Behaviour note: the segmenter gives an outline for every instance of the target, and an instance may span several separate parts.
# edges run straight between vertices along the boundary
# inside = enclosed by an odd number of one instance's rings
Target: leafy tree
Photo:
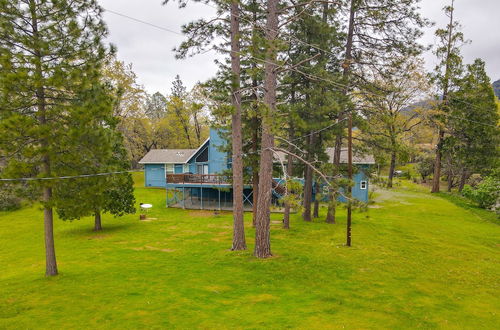
[[[414,128],[422,123],[420,109],[412,106],[420,99],[424,98],[428,89],[427,79],[423,73],[422,64],[413,59],[407,59],[404,64],[387,70],[382,74],[374,73],[374,79],[371,83],[372,93],[363,96],[363,104],[362,111],[366,119],[361,139],[366,143],[377,153],[381,151],[387,153],[390,158],[389,178],[387,186],[391,189],[396,164],[400,155],[408,153],[409,146],[408,141]]]
[[[171,95],[168,104],[168,111],[175,115],[182,128],[189,145],[189,149],[194,147],[191,137],[190,122],[189,110],[186,104],[185,100],[187,96],[187,91],[181,80],[179,75],[176,75],[175,79],[172,84]]]
[[[117,59],[113,56],[110,56],[107,60],[105,65],[102,69],[102,73],[106,80],[113,88],[116,94],[117,99],[114,103],[114,116],[123,120],[132,117],[141,117],[144,113],[144,105],[147,95],[143,86],[139,85],[137,81],[137,76],[133,70],[133,67],[131,63],[126,63]]]
[[[101,42],[108,32],[101,18],[101,9],[95,0],[54,1],[18,0],[1,0],[0,5],[0,56],[0,159],[6,165],[1,176],[16,177],[28,176],[44,178],[65,175],[75,170],[71,161],[77,158],[79,151],[78,146],[70,136],[85,129],[93,130],[92,124],[80,129],[79,124],[90,116],[107,117],[110,112],[108,98],[103,97],[100,79],[100,70],[108,51]],[[58,181],[41,180],[36,183],[42,194],[41,202],[44,210],[44,225],[46,260],[46,276],[54,276],[58,273],[55,253],[53,231],[53,207],[57,205],[58,199],[52,192]]]
[[[432,174],[434,169],[434,156],[431,154],[427,152],[422,152],[417,158],[417,164],[416,169],[420,175],[422,179],[422,182],[426,182],[428,176]]]
[[[137,167],[138,162],[147,151],[151,148],[151,144],[147,138],[150,122],[145,120],[145,104],[147,95],[143,87],[137,83],[137,76],[133,70],[132,64],[126,64],[125,62],[117,60],[114,56],[110,56],[102,70],[103,77],[113,88],[116,100],[113,104],[113,112],[115,117],[120,118],[116,128],[121,132],[124,139],[124,145],[133,168]]]
[[[164,96],[159,92],[157,92],[152,95],[147,95],[145,110],[145,114],[149,119],[153,121],[157,121],[165,117],[166,113],[167,104],[167,100],[165,96]]]
[[[342,111],[344,115],[339,121],[339,127],[345,127],[346,123],[342,118],[348,118],[347,127],[352,121],[352,114],[356,115],[352,105],[354,101],[352,97],[356,91],[360,91],[370,77],[371,72],[383,71],[387,68],[394,67],[399,65],[398,59],[419,55],[424,48],[418,41],[422,33],[421,29],[429,24],[427,20],[422,18],[417,9],[417,5],[421,0],[348,0],[341,2],[341,7],[339,11],[339,21],[346,22],[344,34],[345,38],[341,55],[343,73],[344,93],[351,102],[345,102]],[[340,163],[340,153],[343,143],[343,134],[338,134],[335,143],[336,152],[334,159],[335,166],[333,176],[337,176]],[[331,202],[329,206],[326,222],[335,222],[335,205],[334,201],[337,197],[334,191],[330,197]],[[349,209],[352,205],[348,204],[348,215],[351,213]],[[352,163],[348,171],[352,173]],[[348,129],[348,133],[352,133],[352,129]]]
[[[208,135],[207,130],[209,123],[209,111],[208,104],[210,104],[210,99],[206,95],[206,90],[202,84],[196,84],[187,96],[188,110],[189,115],[191,124],[194,131],[197,143],[199,146],[204,141],[204,137]]]

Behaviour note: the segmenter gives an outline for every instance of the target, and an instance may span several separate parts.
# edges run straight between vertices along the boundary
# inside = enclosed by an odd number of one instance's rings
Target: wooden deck
[[[231,184],[230,177],[225,175],[209,174],[167,174],[166,179],[166,184],[196,184],[219,185],[227,185]]]

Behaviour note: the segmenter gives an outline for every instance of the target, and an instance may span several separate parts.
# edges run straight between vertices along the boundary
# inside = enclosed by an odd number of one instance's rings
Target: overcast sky
[[[176,60],[172,49],[182,41],[184,37],[130,19],[111,12],[105,12],[104,17],[109,29],[109,41],[117,46],[119,59],[132,64],[139,81],[150,93],[157,91],[164,93],[169,92],[172,80],[177,73],[188,87],[192,87],[196,82],[205,80],[213,76],[217,70],[214,60],[217,55],[213,51],[184,60]],[[499,26],[500,0],[456,0],[456,16],[463,26],[464,35],[473,42],[462,49],[466,64],[479,57],[486,61],[488,73],[493,80],[500,79],[500,31]],[[106,9],[156,25],[179,33],[182,24],[203,16],[210,17],[216,10],[202,4],[189,3],[187,8],[179,9],[174,2],[162,7],[161,0],[99,0],[100,4]],[[436,23],[436,27],[429,29],[422,41],[427,44],[435,43],[434,30],[438,27],[446,26],[446,18],[441,10],[450,0],[422,0],[421,5],[422,14]],[[434,56],[430,53],[425,55],[427,68],[431,70],[435,64]]]

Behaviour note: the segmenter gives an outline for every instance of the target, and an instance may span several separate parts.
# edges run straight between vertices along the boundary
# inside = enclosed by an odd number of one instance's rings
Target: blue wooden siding
[[[182,174],[183,172],[183,164],[175,164],[174,169],[174,173],[177,174]]]
[[[219,150],[219,148],[225,144],[225,140],[221,137],[218,130],[211,128],[210,131],[209,156],[209,174],[219,174],[228,169],[228,154]]]
[[[166,186],[165,175],[165,166],[162,164],[145,164],[144,168],[145,178],[145,186],[150,187],[164,187]]]
[[[354,186],[352,188],[352,197],[362,202],[367,202],[368,200],[368,194],[369,188],[368,179],[364,172],[359,172],[355,174],[353,178],[354,182]],[[341,202],[346,202],[346,199],[342,196],[341,196],[337,199]],[[364,180],[366,183],[366,189],[361,189],[361,185]]]
[[[229,155],[225,152],[220,151],[219,148],[225,144],[225,140],[220,135],[218,130],[210,128],[210,138],[189,161],[188,164],[174,164],[174,173],[178,174],[187,172],[194,173],[198,173],[197,165],[201,165],[208,164],[208,174],[219,174],[230,168]],[[357,165],[358,170],[354,177],[354,185],[352,189],[353,197],[364,202],[368,202],[369,180],[365,173],[368,173],[370,165]],[[165,172],[165,165],[161,164],[145,164],[145,185],[148,187],[166,187]],[[204,152],[205,148],[208,148],[208,162],[197,162],[196,160],[199,155]],[[345,198],[340,196],[338,201],[345,202]],[[362,182],[366,182],[366,189],[362,189]]]
[[[198,168],[197,167],[198,165],[202,165],[209,164],[211,160],[210,159],[211,155],[210,154],[210,149],[208,152],[208,161],[198,162],[197,159],[208,147],[209,150],[209,147],[210,141],[207,141],[191,158],[188,162],[189,166],[189,172],[191,173],[198,174]],[[199,174],[203,174],[204,173],[199,173]]]

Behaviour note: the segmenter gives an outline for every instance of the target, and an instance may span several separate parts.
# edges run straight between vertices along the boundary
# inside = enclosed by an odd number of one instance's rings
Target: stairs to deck
[[[275,197],[279,199],[283,197],[286,193],[286,188],[284,184],[283,185],[284,182],[278,179],[273,179],[272,182],[272,192]]]

